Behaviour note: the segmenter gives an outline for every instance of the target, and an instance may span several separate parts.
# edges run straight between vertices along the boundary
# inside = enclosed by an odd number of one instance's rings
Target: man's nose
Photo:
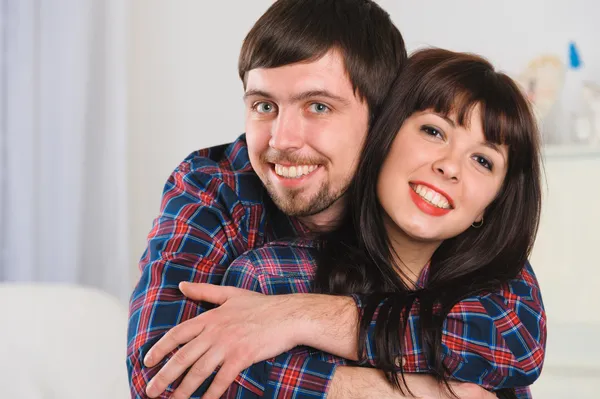
[[[269,145],[270,147],[279,151],[286,152],[297,150],[301,148],[304,144],[304,134],[300,116],[292,110],[288,110],[279,113],[271,128],[271,137],[269,141]]]

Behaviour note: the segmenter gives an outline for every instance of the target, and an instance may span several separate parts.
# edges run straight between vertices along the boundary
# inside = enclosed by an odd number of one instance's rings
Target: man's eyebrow
[[[297,102],[304,101],[308,99],[317,97],[326,98],[339,102],[345,105],[349,105],[350,102],[346,99],[340,96],[334,94],[329,91],[325,90],[309,90],[311,91],[306,91],[293,96],[292,95],[291,102]]]
[[[329,91],[325,90],[310,90],[303,92],[299,93],[291,97],[291,102],[299,102],[307,100],[311,98],[319,97],[323,98],[327,98],[341,103],[344,105],[349,105],[350,103],[348,100],[340,96],[334,94]],[[243,99],[245,100],[250,97],[261,97],[270,99],[274,98],[271,94],[265,91],[256,89],[250,89],[244,93]]]
[[[260,90],[252,89],[245,92],[243,98],[244,100],[250,97],[259,97],[272,98],[272,96],[267,92]]]

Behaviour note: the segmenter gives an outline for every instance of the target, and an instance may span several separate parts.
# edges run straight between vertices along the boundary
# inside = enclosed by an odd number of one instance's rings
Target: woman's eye
[[[320,103],[314,103],[309,106],[309,110],[314,113],[320,114],[329,112],[331,110],[330,109],[327,105]]]
[[[484,157],[480,156],[474,156],[473,158],[478,164],[487,169],[491,171],[493,168],[493,164]]]
[[[275,108],[273,104],[268,102],[259,102],[254,104],[253,108],[259,113],[269,113],[274,112]]]
[[[434,127],[430,126],[422,126],[421,129],[422,131],[431,136],[438,137],[443,139],[444,138],[443,133],[442,131]]]

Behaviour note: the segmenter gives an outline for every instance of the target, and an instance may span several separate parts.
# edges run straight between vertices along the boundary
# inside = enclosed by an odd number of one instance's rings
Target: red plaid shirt
[[[303,227],[296,221],[282,214],[272,203],[249,162],[245,138],[241,137],[233,143],[195,152],[185,159],[173,173],[165,184],[160,213],[148,237],[148,246],[140,261],[141,277],[131,297],[130,308],[127,361],[132,398],[146,398],[145,386],[171,356],[153,368],[143,366],[143,358],[151,347],[171,328],[207,310],[201,304],[188,300],[178,290],[178,282],[187,281],[221,284],[228,267],[245,252],[282,238],[296,237]],[[477,361],[485,366],[487,357],[503,354],[502,358],[493,358],[493,370],[505,370],[508,374],[522,369],[525,376],[518,381],[525,385],[535,379],[541,369],[545,339],[545,321],[541,299],[534,276],[519,281],[523,289],[530,289],[530,302],[517,301],[520,296],[495,297],[496,302],[487,302],[488,306],[500,312],[504,305],[530,310],[531,323],[511,334],[513,326],[520,326],[518,314],[498,319],[495,312],[490,320],[511,321],[496,331],[493,341],[491,333],[481,332],[486,336],[461,335],[467,338],[453,342],[458,347],[472,340],[481,345],[481,359],[469,358],[469,362]],[[298,348],[268,361],[259,363],[240,374],[226,396],[233,398],[259,397],[270,398],[324,398],[335,369],[343,360],[306,348]],[[537,323],[538,327],[523,344],[529,347],[518,353],[510,352],[502,343],[507,337],[514,341],[522,338],[520,334]],[[427,368],[421,357],[415,354],[406,356],[406,369],[425,372]],[[480,303],[463,303],[460,313],[487,314]],[[161,397],[168,398],[181,381],[181,377],[168,387]],[[292,265],[297,269],[312,270],[312,260],[307,258],[307,263]],[[210,378],[195,393],[193,398],[200,398],[210,384]],[[481,380],[502,385],[515,380],[503,378]],[[520,364],[508,362],[511,357],[519,356]],[[418,322],[418,315],[413,315],[408,323]],[[272,290],[278,284],[269,284]]]

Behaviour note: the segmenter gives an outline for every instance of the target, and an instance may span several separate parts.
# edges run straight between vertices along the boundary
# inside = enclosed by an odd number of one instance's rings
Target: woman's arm
[[[546,336],[546,317],[537,279],[528,263],[519,276],[494,293],[465,299],[453,307],[443,324],[442,339],[444,362],[449,368],[452,377],[462,381],[476,383],[490,389],[531,385],[539,376],[544,361]],[[333,299],[316,295],[312,298],[299,298],[296,306],[310,309],[310,314],[299,319],[311,319],[298,330],[301,334],[299,338],[300,343],[353,359],[357,359],[357,323],[349,322],[359,316],[355,306],[362,307],[361,297],[356,295],[356,306],[347,298]],[[413,309],[406,323],[407,329],[403,343],[404,355],[401,361],[406,372],[426,372],[430,370],[419,338],[419,315]],[[367,335],[366,350],[367,362],[373,366],[377,363],[374,345],[376,312]]]

